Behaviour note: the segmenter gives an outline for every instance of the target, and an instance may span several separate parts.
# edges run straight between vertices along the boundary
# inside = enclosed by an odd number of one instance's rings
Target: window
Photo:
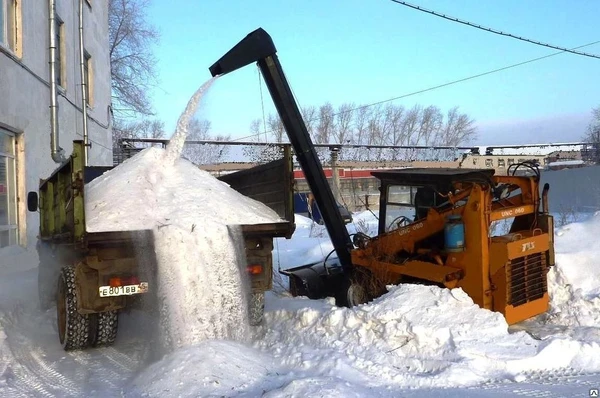
[[[513,158],[509,158],[508,160],[508,164],[509,166],[514,164],[515,162]]]
[[[84,79],[86,90],[86,101],[89,106],[92,106],[93,102],[92,98],[93,90],[93,78],[92,59],[91,55],[86,51],[84,51]]]
[[[19,25],[20,19],[20,12],[17,0],[0,0],[0,45],[11,50],[19,56],[20,56],[20,29]]]
[[[18,238],[16,188],[15,145],[14,135],[4,130],[0,129],[0,248],[18,244]]]
[[[486,159],[485,162],[485,167],[492,168],[493,166],[493,159]]]
[[[65,51],[64,50],[65,43],[64,42],[64,24],[58,15],[55,15],[56,33],[56,45],[55,60],[56,64],[55,75],[56,83],[61,87],[65,88],[66,84],[66,80],[64,72],[63,64]]]
[[[498,168],[505,168],[505,160],[503,159],[498,159]]]

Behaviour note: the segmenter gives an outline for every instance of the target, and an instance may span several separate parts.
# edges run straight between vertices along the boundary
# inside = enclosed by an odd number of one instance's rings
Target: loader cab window
[[[391,185],[387,187],[387,199],[385,209],[385,232],[391,231],[412,223],[415,217],[415,197],[419,187],[395,185]]]

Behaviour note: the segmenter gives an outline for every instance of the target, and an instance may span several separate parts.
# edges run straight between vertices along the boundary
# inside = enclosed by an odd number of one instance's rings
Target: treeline
[[[411,108],[392,104],[369,106],[358,106],[353,103],[345,103],[336,108],[329,102],[319,107],[311,106],[301,109],[302,115],[314,143],[331,143],[369,145],[412,146],[416,145],[435,146],[455,146],[464,145],[476,139],[477,134],[474,120],[464,113],[456,106],[445,112],[435,105],[426,106],[416,105]],[[283,125],[278,115],[270,113],[264,123],[259,119],[254,120],[250,127],[250,133],[257,137],[265,137],[265,133],[276,142],[288,141]]]

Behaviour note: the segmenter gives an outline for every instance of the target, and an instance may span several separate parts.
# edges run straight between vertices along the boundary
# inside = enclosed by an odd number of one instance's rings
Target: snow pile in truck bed
[[[242,195],[223,182],[215,178],[185,159],[178,159],[172,166],[167,164],[165,160],[166,151],[158,148],[148,148],[86,185],[85,196],[86,228],[88,232],[117,231],[126,231],[156,228],[163,225],[176,225],[191,231],[192,224],[201,227],[203,223],[215,222],[222,225],[267,223],[281,221],[278,215],[264,204]]]

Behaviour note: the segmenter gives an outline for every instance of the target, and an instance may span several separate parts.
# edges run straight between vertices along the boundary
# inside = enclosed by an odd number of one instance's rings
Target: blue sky
[[[282,66],[301,106],[320,105],[329,100],[335,107],[345,102],[364,104],[383,100],[490,70],[550,54],[557,51],[478,30],[413,10],[386,0],[293,0],[227,1],[153,0],[149,17],[161,33],[160,43],[156,48],[160,83],[153,96],[157,117],[165,121],[168,132],[173,130],[177,119],[194,91],[211,76],[207,68],[246,35],[258,27],[265,29],[274,40]],[[600,60],[565,53],[547,59],[393,102],[409,107],[417,103],[438,106],[444,111],[455,105],[476,120],[479,131],[478,144],[536,143],[579,140],[589,120],[591,108],[600,105]],[[529,38],[569,48],[600,40],[597,17],[600,13],[600,0],[528,0],[481,1],[469,0],[413,0],[412,3],[459,18]],[[213,134],[229,134],[234,138],[248,135],[251,120],[262,117],[261,97],[257,67],[250,65],[217,80],[202,102],[201,116],[211,121]],[[275,112],[264,83],[262,87],[266,113]],[[580,50],[600,55],[600,43]]]

